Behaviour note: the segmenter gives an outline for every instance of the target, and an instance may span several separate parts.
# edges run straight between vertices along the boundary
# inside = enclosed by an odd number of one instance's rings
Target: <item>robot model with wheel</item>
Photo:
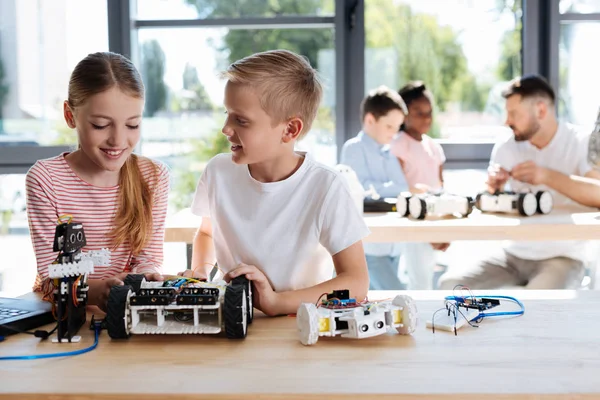
[[[476,200],[476,207],[483,212],[510,213],[517,213],[523,216],[531,216],[536,213],[543,214],[547,214],[553,209],[553,198],[550,192],[546,191],[538,191],[537,193],[527,192],[520,193],[512,192],[498,192],[494,193],[485,192],[477,195]]]
[[[396,208],[399,215],[403,217],[410,216],[415,219],[424,219],[428,216],[440,217],[452,215],[460,215],[462,218],[467,216],[473,211],[473,201],[471,197],[457,195],[444,192],[438,193],[425,193],[413,195],[409,193],[403,193],[398,196]]]
[[[361,339],[381,335],[392,329],[396,329],[401,334],[405,335],[414,332],[417,322],[417,311],[415,303],[411,297],[404,295],[398,295],[392,301],[370,302],[357,303],[356,299],[350,298],[348,290],[337,290],[327,295],[327,299],[316,305],[312,303],[302,303],[297,312],[297,326],[301,343],[305,345],[314,345],[320,336],[332,337],[339,335],[344,338],[352,338]]]
[[[55,316],[58,322],[56,341],[79,341],[80,337],[75,335],[86,321],[86,307],[89,287],[87,283],[89,274],[94,272],[94,266],[110,266],[110,252],[106,249],[83,253],[81,249],[86,245],[86,239],[82,223],[72,222],[72,218],[68,216],[68,222],[62,222],[63,215],[56,228],[53,247],[53,251],[60,252],[55,260],[48,268],[48,274],[54,285],[53,296]]]
[[[104,320],[109,336],[114,339],[127,339],[133,334],[218,334],[224,331],[227,337],[233,339],[246,337],[248,324],[252,323],[253,313],[251,283],[243,276],[235,278],[228,284],[223,281],[207,282],[189,278],[178,277],[162,282],[147,282],[142,275],[130,274],[125,278],[123,286],[113,286],[110,291],[107,306],[107,314]]]

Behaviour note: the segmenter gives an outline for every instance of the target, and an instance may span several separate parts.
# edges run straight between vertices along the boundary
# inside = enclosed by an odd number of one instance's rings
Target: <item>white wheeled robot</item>
[[[211,282],[200,281],[188,278],[178,277],[162,282],[147,282],[143,275],[131,274],[125,278],[123,286],[115,286],[110,289],[107,305],[106,326],[109,336],[114,339],[126,339],[132,334],[217,334],[224,331],[227,337],[233,339],[246,337],[248,324],[252,322],[253,316],[251,283],[244,277],[237,277],[228,284],[223,281]]]
[[[476,206],[480,211],[485,212],[512,213],[517,213],[523,216],[531,216],[536,213],[547,214],[553,209],[553,198],[550,192],[546,191],[539,191],[535,193],[531,192],[518,193],[512,192],[500,192],[492,193],[486,192],[478,194],[476,198]]]
[[[435,216],[439,217],[451,215],[459,215],[463,217],[467,216],[473,211],[473,201],[471,197],[461,196],[443,192],[439,193],[427,193],[412,195],[409,193],[403,193],[398,196],[396,208],[400,216],[410,216],[415,219],[424,219],[428,216]]]
[[[297,312],[297,326],[300,340],[303,345],[314,345],[320,336],[332,337],[339,335],[344,338],[350,338],[361,339],[381,335],[394,328],[401,334],[405,335],[414,332],[417,322],[417,311],[415,303],[411,297],[404,295],[399,295],[390,301],[357,303],[355,299],[350,298],[348,290],[339,290],[327,295],[327,299],[317,306],[312,303],[302,303]]]

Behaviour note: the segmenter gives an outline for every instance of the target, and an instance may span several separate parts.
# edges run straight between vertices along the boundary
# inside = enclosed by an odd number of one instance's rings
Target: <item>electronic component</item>
[[[252,322],[253,314],[251,283],[243,276],[235,278],[228,284],[223,281],[207,282],[190,278],[178,277],[161,282],[149,282],[130,274],[126,281],[136,282],[136,286],[132,285],[115,286],[110,290],[107,306],[106,325],[109,336],[114,339],[127,339],[133,334],[217,334],[223,332],[230,338],[245,338],[247,334],[247,327]]]
[[[326,336],[331,337],[339,335],[345,338],[355,338],[359,339],[371,337],[383,334],[394,328],[401,334],[409,334],[413,332],[417,323],[417,311],[415,303],[409,296],[401,295],[395,297],[392,301],[368,302],[359,303],[349,296],[349,290],[338,290],[328,294],[322,294],[328,298],[321,302],[317,301],[317,305],[310,303],[301,303],[297,313],[297,327],[301,343],[305,345],[315,344],[320,336]]]
[[[437,329],[452,331],[457,335],[457,330],[467,324],[474,327],[485,318],[503,316],[519,316],[524,314],[524,306],[520,301],[513,297],[509,296],[474,296],[470,289],[459,284],[455,289],[465,290],[470,294],[463,296],[445,296],[444,307],[439,309],[434,312],[431,319],[426,322],[426,326],[432,329],[433,333]],[[499,311],[491,312],[488,310],[501,306],[501,300],[517,304],[520,309],[512,311]]]
[[[397,197],[397,211],[400,216],[410,216],[415,219],[425,219],[427,216],[440,217],[452,215],[460,215],[462,218],[467,216],[473,211],[473,198],[456,195],[444,192],[438,193],[427,193],[411,195],[410,193],[403,193]]]
[[[93,272],[95,265],[110,265],[110,252],[106,249],[84,253],[82,249],[87,243],[82,223],[73,222],[71,215],[63,215],[59,219],[55,232],[53,250],[59,253],[55,261],[48,267],[49,277],[53,282],[53,294],[54,310],[57,323],[57,333],[56,342],[69,341],[79,341],[80,337],[75,335],[86,321],[86,309],[89,287],[87,283],[89,274]],[[62,221],[67,218],[67,222]]]
[[[502,192],[499,191],[494,193],[484,192],[477,195],[475,204],[478,209],[483,212],[508,213],[517,213],[523,216],[531,216],[537,213],[542,214],[546,214],[550,213],[553,207],[553,198],[550,192],[546,191],[539,191],[535,193],[529,192],[517,193],[508,191]]]

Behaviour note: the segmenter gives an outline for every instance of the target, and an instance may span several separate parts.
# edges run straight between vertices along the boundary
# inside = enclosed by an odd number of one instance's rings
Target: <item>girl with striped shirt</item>
[[[144,104],[144,85],[138,72],[128,59],[118,54],[105,52],[91,54],[78,63],[69,79],[68,98],[64,103],[64,115],[67,125],[77,131],[79,145],[76,150],[48,159],[38,161],[29,171],[26,177],[27,211],[30,231],[37,263],[38,274],[33,291],[51,291],[48,276],[48,266],[55,260],[57,253],[53,252],[53,240],[57,221],[62,215],[71,214],[74,222],[83,223],[87,241],[83,251],[98,250],[108,247],[111,251],[111,265],[97,266],[89,278],[88,304],[104,307],[111,286],[123,284],[122,279],[129,273],[145,273],[148,279],[160,280],[163,258],[163,244],[169,182],[169,174],[165,165],[132,153],[140,138],[140,129]]]

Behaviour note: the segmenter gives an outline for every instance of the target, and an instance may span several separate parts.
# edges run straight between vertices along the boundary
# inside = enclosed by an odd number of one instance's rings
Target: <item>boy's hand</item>
[[[270,283],[262,271],[255,266],[241,263],[235,268],[224,276],[224,281],[229,282],[234,278],[243,275],[253,284],[253,306],[269,316],[274,316],[279,314],[277,310],[278,302],[278,295],[272,288]]]

